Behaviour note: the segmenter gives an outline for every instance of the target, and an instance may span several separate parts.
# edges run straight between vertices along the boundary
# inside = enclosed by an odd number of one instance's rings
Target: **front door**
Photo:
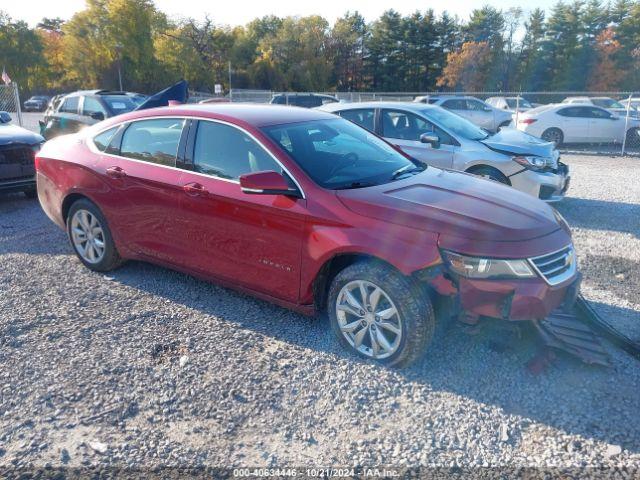
[[[602,142],[606,143],[621,142],[624,134],[624,119],[616,115],[613,115],[608,111],[604,109],[595,107],[589,107],[589,134],[594,142]]]
[[[496,128],[493,109],[489,108],[484,102],[476,99],[466,99],[467,108],[474,124],[491,131],[495,131]]]
[[[181,256],[185,267],[260,292],[292,302],[297,302],[299,295],[301,250],[306,214],[306,200],[277,195],[259,195],[242,193],[238,179],[242,174],[271,170],[286,174],[278,162],[251,136],[237,127],[219,122],[202,120],[191,126],[196,135],[187,155],[192,161],[192,171],[183,171],[179,182],[182,188],[180,203],[181,214],[175,219],[172,228],[183,251]]]
[[[587,142],[589,143],[593,141],[589,135],[590,119],[590,108],[585,106],[571,106],[559,110],[557,113],[562,119],[561,128],[564,135],[564,140],[566,143],[577,142]]]
[[[381,109],[381,135],[389,142],[399,147],[406,153],[422,163],[442,168],[451,168],[453,164],[453,159],[455,148],[447,134],[427,120],[411,112],[392,109]],[[420,142],[420,136],[424,133],[435,133],[441,138],[441,145],[435,148],[429,144]]]

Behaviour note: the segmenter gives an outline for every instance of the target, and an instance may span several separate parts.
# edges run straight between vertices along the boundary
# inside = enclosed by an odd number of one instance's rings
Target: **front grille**
[[[0,149],[0,165],[16,165],[29,166],[34,164],[35,152],[31,146],[22,146],[20,147],[12,147]]]
[[[541,256],[531,258],[530,261],[539,274],[551,285],[557,285],[574,276],[577,267],[576,264],[575,252],[572,245],[568,246],[558,251]]]

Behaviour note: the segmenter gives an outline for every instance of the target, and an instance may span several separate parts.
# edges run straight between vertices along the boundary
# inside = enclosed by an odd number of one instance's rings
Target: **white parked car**
[[[569,185],[569,171],[567,166],[559,161],[559,153],[554,145],[511,128],[492,134],[463,118],[437,106],[418,103],[384,102],[361,103],[324,105],[317,109],[337,114],[381,136],[418,161],[435,167],[467,172],[506,184],[548,202],[558,201],[562,199]]]
[[[438,95],[430,96],[419,96],[414,99],[414,102],[436,105],[451,111],[467,119],[478,126],[492,132],[495,132],[510,125],[512,121],[512,113],[508,111],[502,110],[489,105],[483,101],[474,97],[466,96]]]
[[[609,97],[598,97],[576,96],[565,98],[561,103],[594,105],[608,110],[611,112],[616,113],[622,116],[626,116],[626,106],[619,102]],[[633,105],[629,112],[630,116],[637,116],[637,111]]]
[[[622,104],[625,109],[626,109],[628,104],[630,103],[631,104],[631,108],[635,108],[637,112],[638,111],[640,110],[640,98],[636,97],[632,97],[630,100],[628,97],[619,100],[619,103]]]
[[[518,129],[547,141],[552,141],[559,145],[565,143],[621,143],[626,136],[628,146],[633,147],[640,146],[640,121],[636,118],[630,118],[625,131],[625,118],[600,107],[582,104],[562,103],[542,106],[523,113],[519,117],[517,127]]]
[[[514,113],[518,110],[518,112],[522,112],[527,111],[535,107],[526,99],[522,97],[506,97],[496,96],[488,98],[485,102],[489,105],[496,108]]]

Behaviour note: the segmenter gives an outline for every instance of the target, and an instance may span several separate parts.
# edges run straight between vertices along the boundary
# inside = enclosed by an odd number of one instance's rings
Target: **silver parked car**
[[[498,109],[508,111],[514,113],[518,110],[518,112],[523,112],[534,108],[532,104],[526,99],[522,97],[506,97],[497,96],[488,98],[485,102],[489,105]]]
[[[543,141],[514,129],[506,129],[494,134],[489,133],[465,119],[438,106],[419,103],[369,102],[346,104],[328,104],[317,109],[335,113],[381,136],[420,162],[437,167],[467,172],[509,185],[549,202],[561,200],[569,185],[569,168],[559,160],[559,154],[553,143]]]
[[[436,105],[440,106],[467,119],[478,126],[492,132],[495,132],[510,125],[512,120],[512,113],[491,106],[481,100],[474,97],[466,96],[439,95],[437,96],[420,96],[415,98],[414,102]]]

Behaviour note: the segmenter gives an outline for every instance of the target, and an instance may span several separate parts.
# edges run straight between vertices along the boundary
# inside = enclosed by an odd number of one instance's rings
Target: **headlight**
[[[553,213],[559,225],[570,235],[571,235],[571,231],[568,223],[561,213],[557,210],[555,208],[551,207],[553,209]]]
[[[536,275],[526,259],[511,259],[507,260],[503,259],[485,258],[466,256],[456,253],[445,251],[443,254],[448,265],[453,271],[462,276],[470,278],[480,279],[503,278],[526,278],[535,277]]]
[[[511,159],[518,163],[526,168],[534,170],[541,170],[548,166],[547,158],[532,156],[516,156]]]

